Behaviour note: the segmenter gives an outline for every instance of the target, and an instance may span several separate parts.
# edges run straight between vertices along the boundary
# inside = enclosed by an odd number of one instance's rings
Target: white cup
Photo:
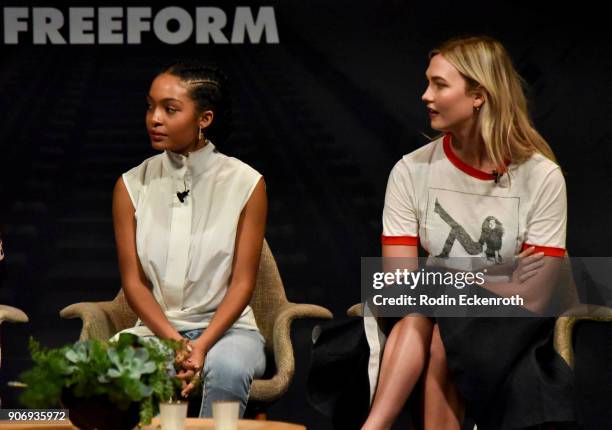
[[[212,407],[212,411],[214,426],[214,430],[237,430],[238,426],[239,412],[239,407],[240,405],[238,401],[214,401]]]
[[[188,402],[184,401],[177,401],[173,402],[162,402],[159,404],[160,412],[160,422],[162,430],[184,430],[187,414]]]

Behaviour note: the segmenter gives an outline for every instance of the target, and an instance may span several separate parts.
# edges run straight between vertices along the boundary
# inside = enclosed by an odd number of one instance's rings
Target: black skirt
[[[538,429],[540,425],[554,423],[554,430],[580,429],[576,422],[573,371],[555,350],[553,343],[555,318],[539,316],[519,306],[480,307],[464,316],[457,316],[457,308],[444,306],[422,308],[418,307],[406,307],[406,314],[416,312],[430,317],[433,322],[438,324],[445,349],[449,369],[466,404],[466,416],[474,420],[480,430]],[[367,381],[367,373],[356,372],[367,367],[368,347],[362,324],[333,322],[323,333],[313,351],[313,365],[310,376],[323,376],[315,379],[322,381],[324,386],[342,386],[334,376],[340,376],[343,381]],[[311,400],[325,398],[331,409],[337,409],[340,404],[352,405],[351,411],[367,411],[367,396],[358,401],[353,396],[361,390],[354,386],[347,390],[349,401],[337,401],[344,396],[328,396],[337,389],[322,390],[320,385],[316,391],[327,394],[321,397],[311,396]],[[388,334],[398,318],[381,318],[377,321],[382,331]],[[460,292],[476,293],[480,297],[498,297],[490,291],[473,286]],[[449,296],[458,295],[459,291],[452,287],[446,290]],[[366,417],[360,415],[355,424]],[[313,372],[319,368],[327,372]],[[354,377],[348,378],[346,371]],[[335,402],[329,403],[331,397]]]
[[[446,352],[448,365],[454,380],[465,400],[467,414],[475,420],[479,430],[523,429],[546,423],[571,423],[575,420],[573,392],[573,373],[571,369],[554,349],[553,342],[555,319],[547,317],[436,317]]]

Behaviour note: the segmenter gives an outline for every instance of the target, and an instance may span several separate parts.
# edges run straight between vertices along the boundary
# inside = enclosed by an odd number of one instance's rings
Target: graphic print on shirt
[[[431,254],[439,258],[460,257],[484,257],[491,263],[500,264],[514,255],[518,236],[518,226],[517,217],[520,199],[516,197],[503,197],[473,194],[445,189],[429,188],[428,205],[425,227]]]
[[[448,258],[454,242],[458,241],[469,255],[476,255],[480,254],[484,251],[488,260],[494,261],[499,264],[503,263],[499,251],[502,245],[503,227],[497,218],[493,216],[488,216],[483,223],[480,237],[478,241],[474,241],[461,225],[456,222],[445,210],[436,199],[434,208],[434,212],[438,214],[451,228],[441,253],[436,256],[440,258]]]
[[[478,242],[483,245],[485,254],[488,260],[494,261],[498,264],[502,264],[502,257],[500,253],[502,245],[502,240],[504,233],[504,229],[502,224],[495,216],[487,216],[482,225],[481,236]]]

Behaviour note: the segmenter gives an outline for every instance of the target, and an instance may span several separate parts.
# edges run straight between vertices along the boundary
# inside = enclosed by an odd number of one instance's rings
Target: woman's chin
[[[171,150],[170,145],[167,144],[163,141],[153,141],[152,139],[151,144],[152,148],[159,151]]]
[[[447,128],[439,124],[434,121],[431,121],[430,124],[431,129],[439,132],[444,133],[448,131]]]
[[[451,132],[452,126],[452,125],[445,121],[441,121],[440,118],[432,118],[430,121],[430,126],[432,130],[442,133],[447,133]]]

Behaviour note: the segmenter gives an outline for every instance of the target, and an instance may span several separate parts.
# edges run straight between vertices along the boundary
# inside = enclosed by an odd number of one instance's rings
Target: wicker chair
[[[24,312],[17,308],[11,306],[5,305],[0,305],[0,325],[5,321],[15,323],[25,323],[29,321],[28,317]],[[1,342],[0,344],[0,368],[1,366]],[[0,398],[0,409],[2,406],[2,402]]]
[[[554,344],[555,349],[572,369],[574,365],[574,359],[572,337],[574,327],[578,322],[587,320],[612,322],[612,308],[594,305],[579,304],[576,288],[568,255],[565,255],[561,269],[560,278],[563,283],[561,284],[560,305],[561,309],[569,309],[557,318],[555,325]],[[347,311],[347,316],[363,316],[363,304],[359,303],[350,307]]]
[[[269,360],[266,375],[272,375],[267,379],[258,379],[254,381],[250,392],[249,409],[256,412],[263,410],[278,399],[287,391],[295,371],[295,361],[290,331],[292,321],[297,318],[312,318],[331,319],[333,315],[327,308],[310,304],[297,304],[288,302],[277,266],[268,244],[264,240],[256,285],[250,304],[253,309],[257,324],[266,342],[266,354],[274,360]],[[81,318],[83,322],[80,340],[93,339],[107,339],[119,331],[134,325],[137,317],[128,304],[121,289],[113,301],[97,302],[84,302],[70,305],[60,311],[61,318]]]
[[[17,308],[11,306],[5,305],[0,305],[0,323],[1,325],[4,321],[16,323],[25,323],[29,321],[28,317],[24,312]],[[1,343],[0,345],[0,367],[1,365]]]

